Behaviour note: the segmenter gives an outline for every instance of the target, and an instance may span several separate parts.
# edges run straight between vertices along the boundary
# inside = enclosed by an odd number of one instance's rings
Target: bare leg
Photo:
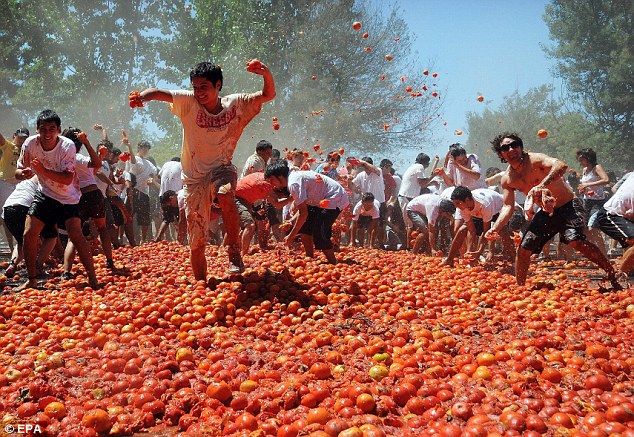
[[[241,240],[242,254],[243,256],[247,254],[255,231],[255,224],[249,222],[241,232],[241,236],[242,236]]]
[[[158,229],[156,237],[154,238],[154,242],[158,242],[161,241],[162,238],[164,233],[165,233],[169,226],[166,222],[162,221]]]
[[[82,233],[80,218],[76,217],[66,220],[65,223],[69,238],[69,243],[72,242],[78,253],[80,259],[85,269],[89,279],[90,286],[94,288],[98,288],[99,284],[95,273],[92,255],[89,245]]]
[[[632,245],[624,251],[621,267],[621,270],[627,274],[630,274],[634,268],[634,245]]]
[[[93,220],[97,228],[100,238],[103,251],[107,261],[111,265],[113,260],[112,249],[112,242],[110,236],[109,230],[107,229],[106,222],[106,218],[101,218]]]
[[[314,243],[312,235],[302,234],[300,234],[300,235],[306,256],[313,258],[314,256]]]
[[[28,281],[18,288],[21,289],[37,286],[36,275],[37,277],[37,254],[39,234],[44,227],[44,223],[38,219],[29,215],[26,220],[24,238],[24,253],[28,275]]]
[[[207,270],[207,265],[205,255],[205,246],[198,248],[190,248],[190,260],[195,279],[198,280],[206,280]]]
[[[337,264],[337,260],[335,256],[334,249],[325,249],[323,251],[329,264]]]
[[[520,247],[517,250],[516,259],[516,263],[515,267],[517,284],[520,285],[524,285],[525,283],[528,270],[530,263],[530,259],[532,252],[524,248]]]
[[[428,231],[424,231],[426,232],[421,232],[416,238],[415,242],[412,249],[412,253],[417,254],[420,252],[421,248],[425,242],[428,238]]]
[[[587,240],[578,240],[570,242],[570,244],[573,248],[581,253],[589,260],[596,264],[608,274],[608,276],[613,276],[615,273],[614,269],[606,257],[600,250],[597,246]]]
[[[467,227],[464,225],[457,230],[453,239],[446,258],[443,262],[444,264],[452,266],[455,258],[458,254],[464,242],[467,231]]]
[[[44,240],[40,248],[37,258],[37,262],[36,263],[38,271],[42,269],[45,262],[50,256],[59,240],[56,236],[52,238],[48,238]]]
[[[69,240],[64,253],[64,258],[63,267],[66,274],[71,272],[75,254],[75,247],[69,236]]]

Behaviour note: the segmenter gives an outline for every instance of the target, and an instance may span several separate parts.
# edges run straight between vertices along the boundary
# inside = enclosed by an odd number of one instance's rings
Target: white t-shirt
[[[467,154],[467,167],[474,171],[476,171],[481,175],[477,179],[472,177],[459,168],[450,160],[447,166],[446,171],[447,173],[454,182],[454,186],[464,186],[472,190],[487,187],[486,181],[484,175],[481,170],[481,165],[478,157],[474,154]]]
[[[179,117],[183,125],[183,147],[181,159],[184,183],[190,183],[203,182],[206,176],[217,167],[231,163],[232,158],[239,139],[245,127],[260,111],[262,107],[262,101],[259,93],[249,94],[232,94],[221,98],[222,110],[219,114],[213,115],[197,102],[192,91],[179,90],[170,92],[173,98],[173,103],[168,104],[170,111]]]
[[[412,199],[407,205],[406,210],[416,212],[426,217],[429,224],[433,226],[436,222],[440,212],[440,203],[444,198],[437,194],[422,194]]]
[[[95,176],[96,182],[96,184],[104,196],[105,197],[106,196],[106,192],[109,185],[108,183],[104,182],[98,177]],[[104,161],[103,159],[102,164],[100,171],[107,177],[109,177],[111,173],[110,167],[109,163],[105,160]]]
[[[266,161],[255,153],[248,157],[246,161],[242,172],[240,177],[243,178],[248,175],[257,172],[264,172],[266,165]]]
[[[491,221],[493,216],[499,213],[503,206],[503,196],[496,192],[487,188],[486,188],[472,190],[472,193],[474,201],[474,206],[473,210],[469,211],[465,209],[456,209],[455,218],[458,219],[463,219],[466,221],[470,221],[472,216],[482,219],[485,223]]]
[[[625,217],[630,220],[634,220],[634,172],[632,172],[608,201],[604,204],[604,208],[609,214],[613,214]]]
[[[289,173],[288,179],[288,189],[296,205],[300,205],[304,203],[311,206],[320,206],[321,200],[328,200],[329,204],[325,209],[337,209],[344,210],[349,204],[349,199],[343,188],[339,183],[324,175],[320,175],[313,171],[297,171]]]
[[[180,162],[176,161],[167,161],[161,168],[159,172],[160,180],[160,187],[159,196],[165,192],[170,190],[177,192],[183,188],[182,171],[182,166]]]
[[[398,194],[405,197],[412,198],[416,197],[420,194],[421,188],[419,180],[425,178],[425,168],[421,163],[416,163],[407,168],[407,169],[403,175],[403,180]]]
[[[30,207],[38,190],[37,177],[33,177],[19,182],[16,186],[15,189],[6,200],[3,206],[4,207],[20,205]],[[2,209],[2,216],[4,219],[4,212]]]
[[[142,158],[136,155],[136,163],[132,164],[130,161],[126,162],[126,171],[133,173],[136,177],[136,185],[134,188],[143,193],[148,195],[149,189],[147,182],[147,179],[152,175],[157,174],[157,170],[153,163],[146,158]]]
[[[382,170],[379,168],[379,174],[373,173],[368,173],[364,171],[361,172],[351,181],[364,192],[369,192],[373,194],[375,198],[379,203],[383,203],[386,201],[385,196],[385,187],[383,179]]]
[[[79,180],[79,184],[80,188],[84,188],[94,184],[96,184],[95,169],[94,167],[89,167],[91,160],[89,156],[84,155],[80,153],[76,153],[76,174]]]
[[[180,189],[177,193],[177,197],[179,210],[185,210],[185,196],[184,189]]]
[[[358,221],[360,216],[368,216],[374,219],[378,219],[380,216],[380,203],[375,199],[373,202],[373,206],[370,210],[366,210],[363,206],[362,201],[359,201],[355,206],[353,210],[353,216],[352,221]]]
[[[38,185],[41,192],[46,196],[58,201],[63,204],[78,204],[81,196],[81,192],[79,186],[79,181],[75,173],[75,166],[76,146],[72,141],[62,136],[58,136],[58,142],[52,150],[48,151],[44,151],[39,140],[39,135],[35,135],[30,137],[23,143],[19,160],[18,159],[17,168],[22,169],[30,167],[33,159],[37,158],[45,168],[58,172],[70,172],[74,174],[73,181],[67,185],[52,180],[42,174],[38,176]]]

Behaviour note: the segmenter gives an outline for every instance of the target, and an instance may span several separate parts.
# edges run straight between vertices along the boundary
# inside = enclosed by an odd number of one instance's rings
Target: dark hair
[[[327,154],[327,159],[329,162],[340,161],[341,157],[338,152],[331,152]]]
[[[169,161],[177,162],[181,162],[181,158],[179,157],[174,157]]]
[[[41,124],[48,122],[53,122],[58,126],[56,127],[61,127],[61,120],[58,114],[51,110],[47,109],[40,112],[37,118],[36,126],[39,130]]]
[[[102,139],[98,144],[98,147],[103,146],[110,152],[112,152],[114,147],[113,143],[110,141],[106,139]]]
[[[382,159],[380,163],[380,167],[382,168],[386,166],[391,166],[394,164],[388,159]]]
[[[166,202],[167,201],[172,197],[177,195],[175,191],[171,190],[167,190],[160,196],[159,197],[159,201],[161,204]]]
[[[362,203],[369,201],[373,201],[372,202],[375,200],[375,196],[372,193],[368,192],[364,192],[362,195],[361,199]]]
[[[271,143],[265,140],[261,140],[257,143],[256,148],[256,152],[262,152],[268,149],[273,149],[273,147]]]
[[[469,198],[474,198],[470,189],[464,186],[458,186],[452,191],[451,196],[451,200],[457,200],[464,201]]]
[[[364,157],[363,156],[362,161],[366,162],[370,164],[373,164],[373,162],[372,158],[368,157]]]
[[[143,140],[139,142],[137,146],[139,148],[144,148],[151,149],[151,146],[149,142],[145,140]]]
[[[451,145],[450,144],[449,148],[451,156],[455,158],[462,155],[466,155],[466,151],[463,146],[459,143],[455,143]]]
[[[114,147],[111,152],[114,157],[119,156],[122,152],[119,148],[115,147]]]
[[[499,168],[495,167],[488,167],[485,173],[485,177],[488,178],[493,176],[501,172],[501,171]]]
[[[79,140],[77,136],[78,133],[82,130],[78,128],[69,127],[62,132],[62,136],[67,138],[72,141],[75,145],[76,147],[76,151],[79,152],[82,146],[82,144]]]
[[[288,178],[290,170],[288,164],[285,160],[278,160],[266,166],[264,173],[264,178],[274,177],[273,176],[277,177],[281,177]]]
[[[456,209],[456,208],[453,202],[449,200],[442,198],[439,205],[440,210],[448,213],[453,215],[455,213]]]
[[[430,162],[430,158],[427,154],[423,153],[419,153],[416,158],[415,163],[420,164],[421,164],[426,167],[428,166]]]
[[[597,165],[597,161],[596,152],[591,148],[585,148],[576,152],[576,156],[577,158],[582,157],[586,159],[593,167]]]
[[[195,65],[193,69],[190,72],[190,81],[196,77],[200,77],[204,78],[208,80],[215,86],[218,81],[220,81],[221,85],[219,90],[222,90],[223,78],[222,72],[220,67],[210,62],[202,62]]]
[[[274,158],[280,158],[281,154],[280,150],[274,148],[272,151],[271,157]]]
[[[509,138],[518,143],[523,152],[523,143],[520,137],[515,133],[505,132],[498,135],[491,141],[492,148],[495,153],[497,153],[503,163],[507,162],[501,156],[501,143],[505,138]]]

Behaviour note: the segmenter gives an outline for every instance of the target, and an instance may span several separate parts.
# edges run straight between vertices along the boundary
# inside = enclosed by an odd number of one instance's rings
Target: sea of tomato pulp
[[[210,283],[194,282],[188,260],[188,249],[173,243],[151,243],[115,251],[116,274],[106,269],[103,256],[96,257],[97,276],[105,286],[97,292],[83,287],[84,277],[62,282],[53,277],[43,288],[0,296],[0,409],[3,425],[23,423],[39,424],[45,435],[129,435],[145,431],[202,435],[425,436],[548,435],[583,436],[634,435],[634,294],[631,290],[607,291],[591,286],[586,263],[533,263],[526,286],[516,286],[514,278],[499,267],[440,267],[440,259],[398,252],[345,248],[338,256],[341,262],[335,267],[280,248],[246,256],[247,272],[230,277],[226,274],[227,256],[223,249],[208,247]]]

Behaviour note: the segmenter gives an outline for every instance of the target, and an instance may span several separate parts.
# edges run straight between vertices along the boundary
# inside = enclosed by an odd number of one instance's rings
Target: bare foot
[[[31,277],[33,278],[30,278],[24,283],[13,290],[13,291],[18,292],[20,292],[29,288],[38,288],[37,280],[35,277]]]

